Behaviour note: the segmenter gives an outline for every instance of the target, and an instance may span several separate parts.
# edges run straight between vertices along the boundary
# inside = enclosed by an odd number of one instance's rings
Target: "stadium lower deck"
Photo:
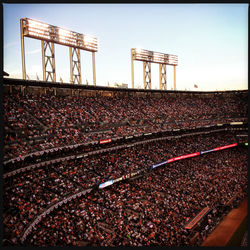
[[[35,102],[28,106],[32,96],[19,98],[19,102],[13,100],[13,96],[20,94],[19,89],[16,93],[8,94],[11,98],[8,102],[8,114],[5,113],[5,142],[8,146],[6,161],[4,168],[4,191],[3,195],[4,207],[4,245],[30,246],[199,246],[231,209],[238,206],[247,195],[248,182],[247,175],[247,147],[239,140],[239,134],[244,135],[243,142],[247,141],[247,123],[242,123],[236,127],[229,124],[221,124],[217,127],[209,127],[189,128],[190,120],[182,116],[183,121],[181,129],[163,133],[164,128],[156,133],[135,138],[133,133],[128,133],[144,126],[145,132],[149,133],[147,125],[148,119],[141,124],[135,118],[136,124],[126,124],[129,128],[125,134],[118,133],[117,137],[123,135],[123,139],[101,144],[101,141],[110,137],[99,138],[99,143],[86,145],[82,148],[70,148],[64,151],[46,152],[28,157],[21,156],[36,152],[41,152],[43,141],[38,138],[44,129],[39,130],[39,126],[51,124],[60,115],[57,121],[64,130],[62,134],[67,132],[67,127],[72,133],[72,126],[66,121],[69,117],[64,115],[66,109],[78,111],[78,107],[57,107],[57,112],[51,112],[47,117],[41,112],[38,116],[35,110],[40,104]],[[51,126],[48,130],[53,129],[58,138],[59,143],[48,146],[43,150],[71,144],[77,138],[81,142],[87,130],[79,132],[82,136],[70,135],[69,140],[65,140],[58,135],[59,128]],[[151,166],[175,157],[204,151],[208,152],[194,157],[163,164],[155,169]],[[97,112],[116,124],[121,117],[112,113],[107,108]],[[230,96],[233,100],[225,109],[236,111],[235,105],[240,108],[244,101]],[[189,228],[186,227],[205,208],[207,212]],[[234,121],[248,121],[243,107],[240,111],[242,115],[237,118],[233,117]],[[100,123],[94,127],[88,128],[94,132],[101,131],[107,124]],[[215,122],[231,117],[220,112]],[[238,146],[216,151],[212,149],[234,144]],[[19,134],[18,121],[26,131],[26,135]],[[28,146],[29,141],[23,145],[22,140],[27,135],[33,138]],[[105,183],[112,180],[112,185],[100,189],[100,184]],[[145,107],[151,115],[157,106]],[[202,117],[202,108],[197,111],[195,118]],[[208,115],[217,111],[209,108],[205,113]],[[24,152],[17,160],[15,151]],[[203,107],[203,102],[198,97],[199,108]],[[9,138],[15,134],[15,139],[11,143]],[[142,113],[134,112],[138,117],[142,118]],[[176,111],[171,113],[173,118],[178,115]],[[92,107],[92,113],[100,107]],[[157,124],[157,116],[151,121]],[[45,106],[50,105],[47,98]],[[77,116],[71,116],[73,122]],[[36,150],[32,149],[32,145],[36,145]],[[116,131],[121,131],[117,124]],[[151,104],[157,102],[152,98]],[[37,166],[28,169],[32,164]],[[17,106],[25,111],[17,110]],[[52,143],[51,137],[46,137]],[[62,159],[65,155],[70,158]]]

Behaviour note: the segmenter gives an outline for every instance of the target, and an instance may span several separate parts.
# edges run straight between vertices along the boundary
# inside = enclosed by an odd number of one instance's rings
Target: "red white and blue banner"
[[[239,144],[237,143],[233,143],[235,144],[224,145],[226,146],[217,147],[213,149],[208,150],[199,152],[197,152],[190,154],[180,156],[168,159],[168,160],[155,164],[150,166],[151,169],[153,169],[162,165],[176,161],[193,157],[203,154],[212,152],[226,149],[237,146]]]

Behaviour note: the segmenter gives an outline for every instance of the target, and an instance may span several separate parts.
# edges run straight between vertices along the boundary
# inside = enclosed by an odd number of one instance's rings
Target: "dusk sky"
[[[80,33],[92,35],[98,39],[98,51],[96,55],[96,79],[97,85],[103,86],[112,85],[116,83],[127,83],[131,88],[131,48],[140,48],[163,53],[177,55],[179,64],[176,68],[176,80],[177,90],[199,90],[205,91],[224,90],[235,90],[248,89],[248,4],[3,4],[4,52],[4,71],[8,72],[12,78],[22,78],[22,73],[20,27],[20,19],[26,17]],[[42,81],[42,62],[41,41],[25,37],[26,71],[31,79],[36,79],[36,74]],[[65,82],[69,82],[70,72],[69,47],[55,44],[56,79],[59,83],[60,78]],[[85,84],[87,79],[89,84],[93,84],[92,69],[92,56],[90,52],[81,50],[81,61],[82,83]],[[134,61],[135,87],[143,88],[143,62]],[[152,89],[159,89],[159,64],[152,64]],[[173,67],[167,65],[167,89],[171,89],[173,85]],[[198,88],[194,89],[194,84],[198,85]]]

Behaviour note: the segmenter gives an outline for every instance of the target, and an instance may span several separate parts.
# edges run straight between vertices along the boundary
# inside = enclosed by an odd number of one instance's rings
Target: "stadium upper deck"
[[[247,101],[248,95],[247,91],[209,92],[204,93],[200,92],[166,91],[156,90],[145,90],[123,89],[51,83],[10,79],[4,79],[4,126],[5,160],[21,157],[28,154],[49,149],[84,143],[92,143],[107,139],[112,140],[120,138],[170,131],[181,129],[191,129],[233,122],[247,122]]]

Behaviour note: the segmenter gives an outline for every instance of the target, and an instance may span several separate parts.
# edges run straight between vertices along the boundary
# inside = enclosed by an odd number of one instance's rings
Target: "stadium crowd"
[[[45,209],[62,199],[68,195],[76,193],[83,189],[92,188],[108,180],[117,178],[129,173],[139,170],[146,173],[151,165],[176,156],[214,148],[220,146],[230,144],[235,142],[235,136],[233,132],[228,131],[207,135],[189,136],[181,138],[169,140],[164,140],[157,143],[153,142],[123,149],[71,160],[56,163],[33,170],[18,174],[4,179],[4,210],[3,214],[4,218],[4,233],[6,238],[11,238],[18,241],[21,233],[30,222]],[[241,154],[236,150],[236,156],[232,154],[233,162],[228,152],[224,158],[218,153],[218,159],[216,159],[218,167],[222,165],[232,167],[233,171],[229,178],[234,177],[236,162],[239,164],[239,174],[244,178],[246,161],[247,153]],[[163,189],[167,185],[162,185],[164,178],[167,184],[168,176],[165,178],[163,172],[152,172],[147,178],[154,178],[155,173],[161,173],[161,182],[146,186],[141,181],[139,186],[144,187],[142,193],[151,187],[161,185]],[[206,163],[203,171],[211,171],[213,165],[212,161]],[[225,187],[225,200],[232,195]],[[189,167],[187,160],[184,165],[179,164],[184,170]],[[98,229],[105,239],[106,238],[105,229]],[[173,168],[171,174],[182,170]],[[198,184],[195,174],[195,178],[190,180]],[[133,182],[125,184],[133,186],[137,188]],[[64,210],[62,210],[58,216],[64,216]],[[126,200],[124,197],[124,205],[129,206]],[[220,181],[226,185],[226,178]],[[206,203],[202,204],[197,208],[200,209],[202,205],[209,205]],[[232,188],[234,184],[238,189],[237,183],[233,182]],[[122,185],[125,193],[127,187]],[[175,185],[169,188],[175,190]],[[184,185],[186,181],[178,183]],[[207,157],[199,157],[200,160]],[[176,165],[170,165],[170,169]],[[230,172],[226,171],[227,177]],[[197,169],[196,174],[200,175]],[[198,186],[196,192],[199,193]],[[243,169],[241,172],[241,163]],[[185,217],[191,217],[186,214]],[[222,172],[219,168],[218,172]],[[199,210],[194,210],[194,213]],[[116,245],[116,242],[111,243]],[[217,155],[211,154],[215,157]]]
[[[207,220],[207,225],[205,230],[209,230],[209,228],[218,217],[220,208],[228,206],[228,202],[233,198],[240,201],[247,196],[247,154],[245,149],[234,148],[174,163],[155,170],[140,178],[123,182],[95,192],[62,206],[59,210],[54,211],[37,225],[27,239],[24,245],[43,246],[62,246],[71,245],[75,246],[83,243],[90,246],[190,246],[190,231],[184,227],[189,220],[205,207],[213,208]]]
[[[203,98],[200,96],[178,96],[178,98],[166,95],[161,97],[156,97],[102,96],[98,94],[94,97],[74,96],[57,96],[50,94],[24,94],[20,93],[4,94],[4,159],[7,160],[17,157],[21,157],[29,153],[62,146],[95,141],[102,139],[156,132],[167,130],[210,125],[224,122],[228,122],[247,117],[247,92],[236,92],[228,94],[227,96],[215,95],[211,98]]]

